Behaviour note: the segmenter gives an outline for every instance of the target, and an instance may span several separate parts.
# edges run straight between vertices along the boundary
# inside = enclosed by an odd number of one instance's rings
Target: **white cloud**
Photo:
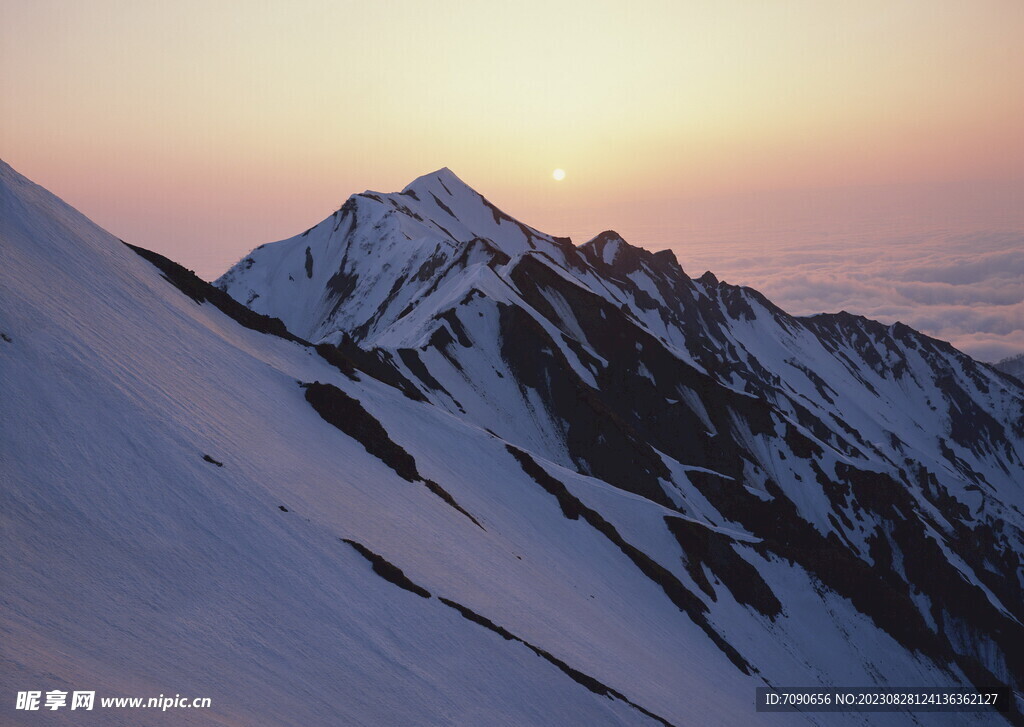
[[[695,276],[710,268],[720,279],[757,288],[786,311],[798,315],[845,310],[889,323],[899,320],[927,334],[947,341],[980,360],[992,361],[1024,351],[1024,231],[996,231],[908,233],[897,229],[844,235],[793,235],[785,243],[745,242],[716,238],[671,245],[686,270]]]

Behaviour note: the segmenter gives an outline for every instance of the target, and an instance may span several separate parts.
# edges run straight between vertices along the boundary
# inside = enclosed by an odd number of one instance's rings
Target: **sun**
[[[552,173],[552,178],[556,181],[561,181],[565,178],[566,174],[565,170],[560,168],[556,168]]]

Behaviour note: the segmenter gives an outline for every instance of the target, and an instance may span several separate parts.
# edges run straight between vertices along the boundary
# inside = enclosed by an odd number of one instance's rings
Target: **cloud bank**
[[[935,189],[877,189],[859,193],[805,193],[676,205],[667,216],[661,207],[660,222],[630,232],[650,249],[672,248],[687,273],[696,276],[708,269],[727,282],[755,287],[794,316],[844,310],[888,323],[900,321],[924,333],[946,341],[979,360],[992,362],[1024,351],[1024,183],[990,185],[952,186]]]
[[[763,243],[695,244],[673,246],[683,265],[693,274],[702,273],[684,260],[705,264],[722,279],[758,289],[786,311],[798,315],[844,310],[888,323],[900,321],[931,336],[948,341],[979,360],[994,361],[1024,351],[1024,232],[935,233],[917,236],[875,235],[871,239],[803,240],[773,246],[769,254]]]

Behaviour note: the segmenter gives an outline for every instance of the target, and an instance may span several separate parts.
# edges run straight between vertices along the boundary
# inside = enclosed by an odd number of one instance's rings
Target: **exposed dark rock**
[[[357,274],[346,271],[344,267],[340,267],[327,282],[327,287],[336,301],[335,306],[335,310],[346,300],[350,297],[357,285],[359,278]]]
[[[393,441],[379,421],[365,410],[360,402],[333,385],[316,382],[302,385],[305,390],[305,398],[323,419],[362,444],[366,451],[382,461],[404,479],[411,482],[421,481],[430,491],[482,529],[485,529],[471,514],[458,504],[450,494],[434,481],[422,478],[417,469],[415,459],[404,449]]]
[[[390,438],[387,432],[377,419],[367,412],[360,402],[333,385],[317,382],[304,385],[306,399],[323,419],[362,444],[366,451],[382,461],[404,479],[411,482],[421,479],[412,456]]]
[[[568,423],[565,439],[570,455],[579,462],[585,463],[591,474],[629,491],[642,495],[667,506],[671,505],[659,482],[659,477],[669,477],[664,463],[645,441],[602,400],[601,393],[587,386],[580,380],[546,331],[520,307],[499,305],[499,319],[502,341],[502,354],[520,385],[537,389],[555,417]]]
[[[954,442],[980,456],[993,449],[998,449],[1003,459],[1016,463],[1016,458],[1008,444],[1009,439],[1001,424],[989,413],[983,409],[948,374],[939,377],[936,382],[947,404],[950,423],[950,435]]]
[[[458,611],[463,617],[496,633],[506,640],[523,641],[504,628],[497,625],[488,619],[472,611],[471,609],[446,598],[439,596],[439,600],[446,605]]]
[[[334,349],[330,354],[332,363],[336,360],[342,361],[374,378],[399,390],[408,398],[417,401],[427,401],[418,387],[403,374],[388,351],[381,349],[366,350],[361,347],[349,336],[343,335],[341,341],[335,346],[328,344],[320,344],[316,349],[326,358],[327,349]]]
[[[459,321],[458,315],[453,308],[437,315],[436,319],[444,320],[460,345],[465,348],[470,348],[473,344],[460,320]]]
[[[156,267],[167,281],[198,303],[209,302],[244,327],[304,344],[308,343],[292,334],[279,319],[257,313],[239,303],[223,291],[202,280],[191,271],[159,254],[124,242],[124,244]]]
[[[854,607],[906,648],[923,653],[939,665],[955,662],[965,673],[979,675],[973,683],[979,688],[1002,685],[979,661],[980,656],[957,652],[941,627],[938,632],[932,630],[910,596],[911,584],[925,593],[934,604],[942,604],[942,611],[930,615],[941,624],[951,618],[949,627],[962,633],[964,628],[986,634],[999,646],[1012,674],[1024,674],[1024,658],[1014,644],[1024,642],[1024,630],[995,609],[979,589],[967,583],[963,576],[952,566],[916,517],[908,517],[916,507],[906,488],[888,476],[843,465],[837,468],[836,483],[845,483],[848,498],[860,509],[873,513],[890,528],[887,535],[879,533],[872,538],[871,556],[878,560],[872,565],[865,561],[833,532],[825,536],[799,515],[794,505],[770,479],[767,486],[773,499],[765,501],[730,482],[699,472],[689,472],[691,479],[721,513],[763,539],[756,547],[763,555],[773,554],[799,565],[829,589],[848,599]],[[905,575],[895,571],[888,553],[894,544],[899,546]],[[832,484],[832,479],[823,473],[819,477]]]
[[[705,564],[732,594],[738,603],[749,606],[773,620],[782,612],[782,605],[756,569],[736,552],[729,538],[706,527],[678,517],[664,516],[665,522],[686,555],[688,573],[701,573],[700,564]]]
[[[416,281],[424,281],[429,280],[446,261],[446,256],[440,253],[435,253],[424,262],[411,278]]]
[[[491,211],[495,224],[506,222],[518,228],[527,240],[527,244],[532,248],[536,247],[534,240],[536,236],[536,232],[524,224],[513,218],[501,210],[484,197],[480,196],[482,203]]]
[[[351,379],[355,378],[356,367],[350,358],[341,351],[340,348],[329,344],[318,344],[315,348],[316,352],[325,360]]]
[[[462,508],[452,496],[438,484],[432,480],[428,479],[422,480],[429,490],[439,497],[452,507],[472,521],[476,525],[483,530],[486,530],[469,512]]]
[[[1024,386],[1024,352],[1015,356],[1010,356],[990,365],[1004,380],[1008,380],[1018,386]]]
[[[449,238],[453,240],[457,239],[448,229],[444,227],[439,223],[431,219],[431,223],[447,236]]]
[[[433,391],[440,392],[450,396],[446,389],[430,374],[428,370],[423,364],[417,352],[412,349],[404,348],[398,350],[399,357],[409,370],[428,388]]]
[[[536,654],[553,665],[577,683],[598,695],[616,699],[625,703],[649,717],[668,727],[674,727],[670,722],[636,704],[617,691],[594,678],[570,666],[545,650],[526,641],[468,608],[449,599],[438,597],[441,602],[459,612],[464,618],[485,628],[497,634],[507,641],[515,641],[524,645]]]
[[[372,569],[375,573],[391,583],[426,599],[432,598],[430,592],[416,584],[407,577],[402,570],[385,559],[354,540],[342,539],[346,543],[352,547],[362,556],[371,563]]]
[[[555,290],[568,304],[590,347],[607,363],[596,372],[597,388],[585,384],[547,333],[522,308],[499,305],[503,355],[520,384],[537,389],[555,420],[567,422],[566,447],[583,471],[670,507],[658,479],[669,479],[657,449],[682,462],[732,474],[745,458],[739,440],[748,434],[736,428],[740,421],[755,435],[774,436],[776,413],[765,399],[741,395],[677,358],[662,342],[640,328],[628,315],[602,298],[568,281],[532,256],[524,257],[510,274],[525,301],[554,324],[561,327],[560,318],[547,301],[545,290]],[[700,402],[695,408],[684,402],[668,403],[666,392],[691,391]],[[691,285],[681,272],[675,274],[675,285]],[[710,434],[704,417],[710,417],[717,436]],[[650,373],[650,378],[636,374],[640,364]],[[581,361],[594,361],[592,354],[581,355]]]
[[[597,530],[622,551],[643,574],[659,585],[673,603],[693,620],[741,671],[748,675],[754,669],[740,654],[717,633],[705,617],[707,606],[684,586],[673,574],[642,551],[625,541],[614,527],[597,512],[589,508],[569,492],[565,485],[550,475],[524,451],[508,443],[506,448],[530,477],[556,498],[565,516],[570,519],[582,519]]]
[[[680,265],[674,252],[669,248],[653,253],[652,259],[657,263],[656,268],[660,270],[671,269],[678,271],[680,273],[684,272]]]
[[[443,210],[451,217],[454,219],[458,219],[457,217],[447,205],[443,202],[435,195],[432,192],[431,195],[437,205]]]

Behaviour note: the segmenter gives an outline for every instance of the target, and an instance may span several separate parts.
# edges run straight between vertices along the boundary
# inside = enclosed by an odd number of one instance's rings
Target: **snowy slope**
[[[598,387],[628,342],[634,367],[681,378],[672,388],[722,441],[753,456],[772,436],[739,440],[725,430],[737,416],[781,428],[784,413],[719,383],[681,358],[666,359],[641,327],[626,340],[601,341],[590,318],[605,320],[620,308],[596,303],[575,321],[587,344],[555,340],[580,306],[573,295],[594,295],[600,277],[551,285],[524,302],[523,262],[569,249],[498,216],[467,215],[458,231],[502,239],[476,245],[492,263],[457,262],[463,272],[415,294],[442,314],[457,304],[456,319],[427,317],[417,359],[400,353],[417,335],[404,316],[345,304],[329,315],[398,342],[389,358],[355,349],[314,348],[216,298],[216,292],[166,261],[138,254],[5,165],[0,168],[0,320],[3,598],[0,680],[7,696],[20,689],[95,689],[101,696],[177,694],[212,697],[212,709],[144,714],[146,724],[509,724],[865,724],[859,715],[771,715],[752,712],[754,687],[770,684],[967,684],[972,661],[953,655],[946,632],[916,644],[804,556],[799,517],[779,506],[777,516],[792,537],[772,544],[743,521],[745,500],[696,460],[651,449],[627,422],[612,428],[600,398],[580,396],[595,418],[592,431],[552,414],[571,406],[544,387],[589,372]],[[137,711],[48,712],[53,724],[140,724]],[[590,435],[604,437],[641,477],[627,483],[613,462],[576,457]],[[368,262],[393,239],[364,254],[358,278],[377,290],[405,260]],[[1000,664],[1004,623],[986,612],[968,639],[985,638],[992,668]],[[297,296],[292,312],[256,306],[293,324],[323,301]],[[991,715],[928,715],[928,724],[991,724]],[[488,432],[482,420],[487,400],[503,414],[524,417]],[[522,333],[522,362],[514,358],[501,334],[509,324]],[[4,723],[38,724],[40,715],[17,712],[5,696]],[[410,234],[411,250],[443,250],[444,241]],[[793,454],[811,441],[794,433],[789,458],[809,474],[811,462]],[[285,244],[268,285],[292,274]],[[871,724],[915,724],[907,714],[872,715]],[[828,449],[815,466],[835,467],[848,461]],[[327,260],[332,240],[325,232],[313,260]],[[319,340],[320,320],[291,332]],[[427,385],[432,373],[443,378],[448,396]],[[452,342],[433,340],[439,325],[446,325]],[[1005,564],[989,559],[999,588]]]

